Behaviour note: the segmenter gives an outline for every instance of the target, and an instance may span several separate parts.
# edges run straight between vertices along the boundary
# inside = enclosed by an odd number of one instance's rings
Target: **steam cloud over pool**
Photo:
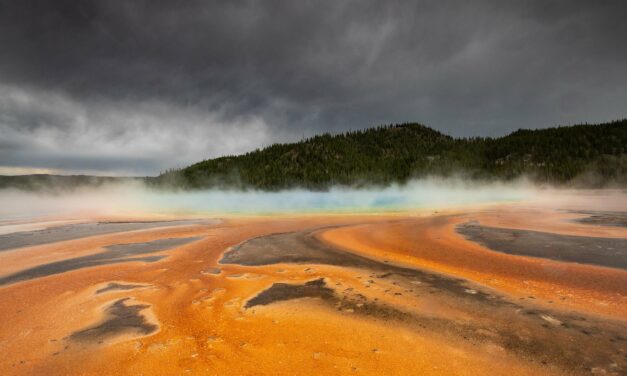
[[[532,186],[525,183],[480,185],[465,183],[460,180],[418,180],[406,185],[383,188],[364,188],[360,189],[336,188],[327,191],[315,192],[298,189],[274,192],[213,190],[191,191],[161,191],[146,188],[140,184],[111,185],[95,189],[79,189],[69,192],[48,193],[5,190],[0,197],[0,214],[3,219],[44,215],[66,214],[77,212],[123,213],[128,212],[161,213],[235,213],[242,214],[308,212],[339,212],[398,211],[422,208],[443,207],[476,203],[514,201],[528,198],[538,192]]]

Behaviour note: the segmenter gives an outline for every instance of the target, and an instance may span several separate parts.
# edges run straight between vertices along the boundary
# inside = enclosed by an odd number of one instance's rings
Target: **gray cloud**
[[[0,2],[0,157],[3,165],[136,174],[149,173],[224,154],[244,152],[274,142],[287,141],[325,131],[334,132],[393,122],[418,121],[454,135],[500,135],[521,127],[532,128],[587,121],[594,122],[624,117],[627,100],[627,25],[624,20],[627,9],[624,1],[539,1],[531,2],[479,1],[409,2],[339,1],[205,2],[132,1],[120,2],[68,1],[41,2],[25,0]]]

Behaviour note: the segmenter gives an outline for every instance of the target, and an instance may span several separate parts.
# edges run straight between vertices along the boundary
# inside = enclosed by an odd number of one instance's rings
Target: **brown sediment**
[[[201,239],[198,237],[191,237],[189,238],[176,238],[160,239],[149,242],[141,243],[118,244],[107,246],[104,252],[94,254],[45,264],[17,272],[0,278],[0,286],[36,278],[39,278],[85,268],[89,268],[102,265],[130,262],[154,262],[162,259],[166,256],[161,255],[157,255],[134,257],[138,255],[143,255],[166,250]]]
[[[221,269],[216,267],[211,267],[201,271],[201,274],[208,275],[217,275],[221,273]]]
[[[587,215],[585,217],[579,218],[572,220],[580,223],[594,225],[604,226],[627,227],[627,212],[598,211],[574,211],[574,213]]]
[[[527,375],[620,374],[625,372],[626,330],[623,270],[562,263],[494,252],[455,233],[455,226],[475,219],[490,227],[538,229],[514,215],[509,216],[505,205],[498,213],[484,210],[452,212],[443,216],[370,215],[350,216],[331,215],[229,218],[218,226],[191,225],[184,228],[147,229],[137,233],[111,234],[0,253],[0,269],[12,274],[36,266],[96,254],[108,245],[150,242],[166,238],[200,238],[167,251],[168,257],[154,263],[121,262],[85,268],[5,285],[0,290],[0,372],[4,375],[123,374],[322,374]],[[555,215],[558,223],[544,230],[619,238],[622,229],[563,222],[573,214]],[[108,320],[128,316],[133,319],[105,325]]]
[[[614,371],[621,372],[625,370],[625,344],[620,335],[626,330],[623,323],[609,323],[578,316],[567,316],[545,311],[513,305],[509,307],[500,306],[487,308],[475,304],[463,307],[476,315],[472,319],[456,320],[444,315],[433,315],[410,309],[402,310],[388,303],[378,303],[361,294],[346,294],[327,287],[323,279],[319,279],[300,285],[277,283],[247,302],[246,308],[300,298],[319,298],[325,303],[332,306],[344,314],[363,316],[373,320],[397,327],[409,328],[422,336],[426,334],[444,336],[456,341],[464,341],[476,346],[492,346],[504,349],[520,357],[544,364],[558,366],[572,373],[582,373],[602,365],[613,365]],[[490,319],[482,319],[490,314]]]
[[[218,226],[210,222],[197,224],[154,228],[94,236],[15,249],[7,250],[0,252],[0,276],[5,276],[23,270],[35,267],[44,264],[99,253],[107,246],[114,244],[150,242],[157,239],[194,237],[205,228]],[[100,221],[107,221],[101,217]]]
[[[595,226],[579,222],[583,215],[579,213],[581,211],[551,209],[535,206],[529,207],[522,203],[508,205],[498,205],[488,208],[470,211],[466,213],[470,220],[478,220],[483,226],[510,228],[525,230],[547,232],[564,235],[582,236],[612,238],[625,238],[626,229],[615,226]]]
[[[469,288],[463,280],[444,276],[439,274],[392,264],[388,261],[369,258],[329,246],[319,241],[314,235],[322,229],[307,230],[289,233],[274,234],[255,238],[233,247],[225,253],[219,263],[224,264],[257,265],[266,265],[282,263],[313,264],[322,264],[355,268],[360,268],[383,273],[377,278],[383,278],[392,275],[406,279],[410,282],[419,282],[465,299],[496,299],[496,296],[487,294],[481,291],[470,294],[466,292]]]
[[[479,243],[493,250],[510,254],[545,258],[559,261],[574,262],[616,268],[627,269],[627,239],[563,235],[537,231],[522,230],[490,227],[481,225],[475,221],[471,221],[457,226],[457,231],[468,239]]]
[[[245,308],[250,308],[259,305],[266,305],[278,301],[289,300],[303,298],[319,298],[328,300],[333,299],[334,291],[327,287],[323,278],[306,282],[303,284],[275,283],[269,288],[263,291],[259,294],[246,302]]]
[[[102,222],[71,224],[52,227],[44,229],[17,232],[0,235],[0,251],[33,246],[88,237],[98,235],[148,229],[153,228],[177,226],[184,226],[196,224],[208,224],[212,222],[205,220],[175,220],[173,221],[153,221],[123,222],[119,221],[111,222]]]
[[[300,285],[276,283],[246,303],[245,308],[305,297],[317,297],[335,305],[339,309],[379,319],[399,321],[406,325],[458,337],[465,340],[483,343],[487,341],[520,355],[560,366],[574,372],[580,371],[602,364],[615,363],[619,370],[627,370],[627,363],[623,358],[624,344],[609,341],[621,336],[627,328],[624,324],[592,318],[582,319],[557,311],[539,309],[524,302],[509,300],[480,286],[471,286],[465,281],[363,257],[324,245],[311,235],[312,230],[302,232],[275,234],[253,239],[239,245],[226,253],[221,262],[236,262],[247,265],[264,265],[276,263],[323,264],[366,269],[370,272],[384,273],[370,275],[366,286],[370,287],[376,280],[387,279],[400,289],[393,292],[394,296],[406,295],[405,299],[423,299],[427,297],[433,301],[445,301],[447,306],[463,313],[466,319],[462,322],[444,317],[429,317],[420,312],[377,303],[366,298],[364,288],[360,288],[356,299],[353,293],[343,294],[328,288],[322,278]],[[489,338],[482,334],[487,330],[495,335]],[[588,343],[585,353],[581,350],[581,343]],[[519,336],[523,332],[527,332],[524,339]],[[482,321],[481,317],[491,317]]]
[[[104,287],[99,289],[94,293],[99,294],[105,293],[111,291],[123,291],[130,290],[147,287],[146,285],[140,284],[131,284],[115,282],[110,282]]]
[[[152,334],[158,330],[158,325],[150,322],[141,312],[151,307],[145,304],[135,304],[131,305],[127,304],[128,298],[122,298],[109,305],[105,310],[106,317],[102,322],[84,329],[82,329],[71,334],[68,339],[74,341],[96,343],[101,343],[105,340],[122,335],[128,334],[136,336],[140,336]]]
[[[474,281],[521,298],[534,296],[537,303],[559,304],[560,306],[623,318],[627,316],[627,274],[625,270],[554,261],[495,252],[465,238],[456,231],[458,225],[474,220],[507,228],[507,224],[513,228],[534,229],[535,218],[552,217],[557,221],[558,233],[590,235],[584,230],[591,226],[566,223],[560,215],[534,210],[538,217],[528,216],[529,222],[524,222],[519,209],[515,207],[516,216],[504,209],[492,212],[464,213],[460,215],[414,218],[399,222],[377,225],[366,225],[334,229],[320,234],[320,238],[329,243],[366,256],[374,256],[438,271]],[[618,238],[622,230],[624,235],[626,230],[615,228],[612,233],[613,238]],[[551,226],[544,226],[545,230],[551,230]],[[592,233],[598,230],[593,228]]]

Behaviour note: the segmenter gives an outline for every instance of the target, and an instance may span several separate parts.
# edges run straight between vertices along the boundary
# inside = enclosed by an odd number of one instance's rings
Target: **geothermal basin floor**
[[[96,222],[66,224],[43,230],[1,235],[8,240],[0,249],[0,374],[5,375],[127,374],[274,375],[286,374],[437,375],[574,375],[595,374],[624,375],[627,371],[627,228],[621,223],[625,212],[587,212],[504,204],[464,210],[376,215],[305,215],[209,218],[205,220],[149,221],[100,228]]]

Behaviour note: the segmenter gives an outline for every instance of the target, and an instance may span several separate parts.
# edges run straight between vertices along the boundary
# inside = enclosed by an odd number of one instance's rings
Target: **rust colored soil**
[[[458,233],[458,226],[471,221],[495,228],[537,231],[621,240],[627,237],[626,228],[572,220],[583,215],[544,209],[503,206],[496,208],[422,215],[334,215],[237,217],[205,222],[182,222],[174,226],[95,235],[0,252],[0,278],[9,281],[0,287],[0,375],[161,375],[184,374],[217,375],[290,375],[294,374],[355,375],[511,375],[624,374],[627,370],[627,274],[626,270],[503,253],[488,248]],[[56,273],[32,273],[52,270]]]

